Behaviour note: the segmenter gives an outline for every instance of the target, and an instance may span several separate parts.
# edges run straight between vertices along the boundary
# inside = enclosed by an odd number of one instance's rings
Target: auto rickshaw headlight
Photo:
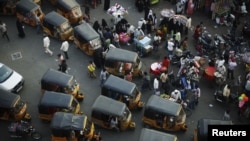
[[[174,122],[174,118],[172,117],[171,116],[169,120],[171,121],[169,122]]]

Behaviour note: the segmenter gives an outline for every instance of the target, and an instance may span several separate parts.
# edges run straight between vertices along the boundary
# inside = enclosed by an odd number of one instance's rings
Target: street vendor
[[[145,35],[141,28],[140,27],[136,29],[134,35],[136,39],[142,39]]]

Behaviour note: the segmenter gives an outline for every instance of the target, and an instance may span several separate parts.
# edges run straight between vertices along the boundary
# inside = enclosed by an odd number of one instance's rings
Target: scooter
[[[11,138],[23,138],[30,137],[35,140],[40,140],[42,136],[41,135],[40,133],[36,131],[34,127],[28,122],[26,121],[22,121],[22,120],[18,122],[13,122],[9,125],[8,130],[9,134]]]

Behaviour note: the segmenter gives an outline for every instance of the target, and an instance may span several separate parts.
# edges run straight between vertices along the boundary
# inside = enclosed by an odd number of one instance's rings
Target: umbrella
[[[175,15],[175,13],[173,9],[163,9],[161,12],[161,16],[169,18],[167,17],[171,17]]]
[[[169,18],[169,20],[173,19],[177,21],[178,22],[183,23],[181,24],[186,24],[187,20],[188,20],[186,16],[182,15],[173,15],[173,16]]]
[[[117,2],[115,5],[110,7],[107,11],[107,13],[111,15],[116,17],[117,15],[121,15],[122,16],[126,14],[128,14],[128,13],[127,9],[126,9],[119,4]]]

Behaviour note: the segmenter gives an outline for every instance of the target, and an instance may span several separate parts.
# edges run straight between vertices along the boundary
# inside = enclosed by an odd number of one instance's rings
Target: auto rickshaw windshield
[[[71,26],[69,22],[66,22],[62,24],[60,28],[61,31],[64,32],[71,28]]]
[[[15,114],[18,114],[21,110],[25,104],[25,102],[21,100],[18,100],[14,106],[13,109],[12,109]]]
[[[123,113],[123,116],[121,118],[122,121],[126,121],[129,115],[129,113],[130,113],[128,108],[127,107]]]

